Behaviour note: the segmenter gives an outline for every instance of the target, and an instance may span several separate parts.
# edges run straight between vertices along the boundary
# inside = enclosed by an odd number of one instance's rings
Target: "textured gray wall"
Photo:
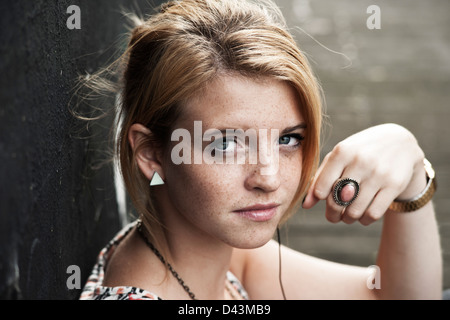
[[[412,131],[437,173],[438,189],[433,199],[440,231],[444,263],[444,288],[450,288],[450,194],[450,104],[450,1],[444,0],[423,1],[419,0],[275,0],[282,10],[302,50],[306,52],[323,86],[329,119],[323,146],[323,155],[330,151],[335,144],[352,134],[373,125],[389,122],[399,123]],[[350,225],[329,223],[324,216],[325,205],[321,203],[311,210],[302,210],[291,220],[288,235],[283,238],[290,246],[305,253],[339,262],[360,265],[366,267],[375,263],[381,230],[381,221],[366,228],[357,223]],[[370,5],[379,5],[381,12],[381,30],[369,30],[365,23],[370,15],[366,11]]]
[[[75,120],[70,113],[68,107],[77,74],[95,70],[104,65],[121,43],[118,39],[124,32],[125,21],[120,13],[121,5],[129,9],[131,2],[115,0],[85,1],[43,1],[16,0],[0,2],[0,201],[0,299],[76,299],[81,291],[67,289],[66,282],[70,274],[66,273],[68,266],[77,265],[81,270],[81,282],[83,286],[99,251],[120,227],[114,184],[114,176],[111,165],[97,166],[108,157],[106,151],[110,117],[103,120],[104,128],[94,127],[89,131],[83,130],[85,124]],[[67,9],[72,4],[81,8],[81,30],[68,30],[66,23],[68,18]],[[113,106],[112,100],[101,106],[109,108]]]

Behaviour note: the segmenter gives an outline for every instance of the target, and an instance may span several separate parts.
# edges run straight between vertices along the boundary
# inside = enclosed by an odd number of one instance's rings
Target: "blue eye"
[[[292,146],[294,147],[300,145],[302,140],[304,140],[304,137],[298,134],[294,134],[290,135],[286,135],[279,138],[279,144],[282,145]]]
[[[222,139],[222,141],[218,141],[218,142],[214,148],[216,150],[220,152],[233,152],[236,148],[236,143],[235,141],[225,137],[225,138]]]

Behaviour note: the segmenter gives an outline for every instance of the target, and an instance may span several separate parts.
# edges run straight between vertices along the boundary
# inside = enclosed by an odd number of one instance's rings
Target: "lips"
[[[277,208],[279,207],[279,204],[272,203],[270,204],[258,204],[247,207],[237,210],[233,211],[241,216],[250,220],[258,222],[262,222],[267,221],[273,218],[277,212]]]

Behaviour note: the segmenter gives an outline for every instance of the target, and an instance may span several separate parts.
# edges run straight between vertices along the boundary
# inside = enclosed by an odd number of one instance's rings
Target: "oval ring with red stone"
[[[334,200],[339,206],[346,207],[350,205],[358,196],[360,187],[358,182],[353,179],[347,178],[341,178],[336,181],[333,188],[333,196]]]

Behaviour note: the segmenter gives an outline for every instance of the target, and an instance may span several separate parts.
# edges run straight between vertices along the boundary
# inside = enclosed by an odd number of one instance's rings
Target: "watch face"
[[[430,162],[426,159],[424,159],[424,167],[426,171],[428,176],[430,179],[434,179],[435,177],[435,172]]]
[[[426,159],[424,159],[424,164],[425,170],[427,174],[427,185],[425,189],[419,195],[414,198],[410,200],[402,201],[395,201],[390,205],[389,209],[396,212],[410,212],[415,211],[421,208],[427,204],[432,198],[437,188],[437,184],[435,178],[435,172],[430,162]]]

